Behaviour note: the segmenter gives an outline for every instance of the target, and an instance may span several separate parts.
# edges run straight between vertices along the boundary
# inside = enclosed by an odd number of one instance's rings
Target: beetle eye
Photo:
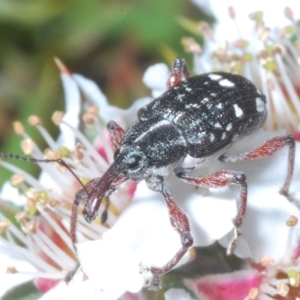
[[[126,162],[128,168],[132,170],[137,169],[140,165],[140,164],[142,157],[139,155],[134,154],[134,155],[129,156]]]

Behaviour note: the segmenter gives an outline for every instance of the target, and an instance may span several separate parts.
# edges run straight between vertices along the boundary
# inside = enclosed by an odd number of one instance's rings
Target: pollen
[[[56,201],[56,200],[52,198],[48,198],[45,202],[45,204],[50,205],[52,207],[54,207],[58,205],[58,201]]]
[[[12,224],[10,220],[6,219],[4,219],[0,221],[0,234],[4,233],[11,225]]]
[[[263,266],[267,266],[275,264],[274,263],[274,261],[271,257],[267,256],[263,256],[261,259],[261,263]]]
[[[67,147],[63,146],[61,148],[60,146],[58,150],[59,156],[60,157],[65,157],[69,156],[70,152],[70,151]]]
[[[293,227],[297,225],[298,223],[298,218],[295,216],[293,215],[292,214],[286,222],[286,225],[290,227]]]
[[[47,160],[48,159],[57,159],[58,157],[57,158],[58,154],[57,153],[48,148],[46,150],[45,148],[44,154]]]
[[[38,201],[40,193],[35,189],[33,188],[28,188],[24,193],[24,194],[27,198],[31,198],[36,200],[34,201]]]
[[[30,153],[31,155],[34,149],[34,143],[32,139],[30,138],[26,138],[22,140],[21,144],[21,148],[25,154],[29,155]]]
[[[15,216],[16,221],[20,223],[21,222],[26,219],[27,215],[25,212],[19,212],[21,213],[17,213]]]
[[[289,291],[289,289],[288,285],[283,282],[282,282],[278,284],[277,287],[278,294],[283,297],[286,297],[288,295]]]
[[[82,144],[78,143],[77,143],[75,151],[76,155],[76,157],[80,160],[82,160],[84,156],[83,150],[84,148]]]
[[[31,115],[28,119],[28,123],[32,126],[35,126],[42,125],[42,121],[41,118],[35,115]]]
[[[35,221],[30,221],[27,223],[27,227],[28,233],[35,234],[37,231],[37,225]]]
[[[37,211],[36,200],[32,198],[29,198],[27,201],[26,205],[25,206],[25,212],[29,214],[29,215],[33,215],[37,213],[38,209]]]
[[[18,273],[17,269],[13,266],[9,266],[8,268],[7,266],[6,273],[7,274],[14,274]]]
[[[95,106],[92,106],[88,108],[87,112],[91,114],[96,115],[99,113],[99,108]]]
[[[48,197],[48,192],[46,191],[40,191],[39,194],[39,198],[41,201],[45,201]]]
[[[184,48],[186,52],[190,53],[201,54],[202,52],[202,48],[199,43],[197,43],[195,39],[191,37],[183,37],[180,41]]]
[[[64,116],[64,112],[60,111],[55,111],[52,116],[52,118],[51,118],[54,124],[58,126],[61,122]]]
[[[287,276],[288,276],[290,285],[294,287],[298,287],[300,284],[300,275],[298,271],[294,269],[292,269],[288,271]]]
[[[10,182],[13,187],[18,187],[24,182],[25,178],[26,177],[22,174],[15,174],[11,177]]]
[[[249,290],[248,297],[245,299],[252,299],[250,300],[254,299],[252,300],[256,299],[259,293],[259,292],[258,288],[252,288]]]
[[[13,128],[16,134],[19,135],[23,135],[24,133],[24,127],[21,122],[17,121],[14,121],[12,125],[13,125]]]
[[[84,113],[84,114],[82,118],[84,122],[90,125],[93,125],[95,121],[94,120],[95,115],[89,112],[88,112]]]

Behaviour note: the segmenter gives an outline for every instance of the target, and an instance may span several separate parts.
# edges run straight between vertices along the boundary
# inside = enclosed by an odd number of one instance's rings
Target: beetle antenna
[[[42,162],[43,163],[50,163],[55,162],[67,168],[80,184],[87,195],[89,198],[89,194],[85,186],[81,181],[79,178],[72,169],[68,165],[64,160],[60,158],[58,159],[37,159],[19,155],[8,153],[0,153],[0,158],[5,158],[21,160],[25,162],[38,163]]]

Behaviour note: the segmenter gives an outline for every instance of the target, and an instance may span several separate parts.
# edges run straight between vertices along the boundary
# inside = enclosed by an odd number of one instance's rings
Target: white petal
[[[170,175],[167,185],[175,202],[185,211],[189,219],[194,240],[194,246],[206,246],[211,244],[232,230],[233,228],[232,220],[236,212],[236,200],[235,196],[228,187],[222,188],[213,188],[209,189],[205,188],[198,188],[195,186],[184,183],[174,176]],[[161,195],[152,192],[154,197],[155,194],[162,199],[164,206],[166,206]],[[208,171],[203,174],[210,174]],[[193,176],[197,177],[194,173]]]
[[[211,244],[222,237],[233,229],[233,225],[232,221],[236,212],[236,200],[229,188],[221,188],[217,189],[209,189],[209,195],[204,197],[198,194],[189,197],[187,201],[188,215],[192,225],[192,230],[195,246],[206,246]]]
[[[90,280],[93,286],[104,291],[108,295],[112,298],[116,299],[123,295],[126,291],[137,292],[141,289],[144,284],[144,280],[140,272],[139,263],[134,255],[130,251],[127,245],[115,239],[111,240],[104,240],[92,241],[82,243],[78,245],[78,253],[80,261],[83,266],[83,270]]]
[[[202,8],[209,7],[209,11],[213,12],[219,21],[217,24],[216,33],[217,38],[215,39],[220,41],[224,39],[228,39],[232,41],[240,37],[238,33],[234,28],[233,21],[229,18],[228,11],[228,6],[233,6],[236,13],[236,20],[239,26],[239,30],[244,38],[249,39],[249,38],[253,32],[254,21],[249,20],[249,14],[258,11],[262,11],[264,15],[263,18],[267,26],[273,28],[282,27],[291,23],[284,15],[284,11],[285,7],[290,7],[293,11],[294,17],[296,21],[300,16],[298,2],[293,0],[288,0],[284,2],[275,2],[271,4],[268,0],[255,1],[221,0],[212,0],[208,1],[200,0],[192,0],[195,4]]]
[[[64,299],[78,299],[99,300],[97,299],[106,300],[114,300],[114,298],[107,296],[104,292],[97,289],[93,286],[89,280],[81,282],[80,281],[72,282],[68,285],[64,282],[59,283],[56,287],[52,289],[41,297],[39,300],[43,300]]]
[[[287,170],[287,162],[288,148],[286,146],[271,157],[252,161],[230,164],[225,164],[227,168],[238,171],[242,171],[247,175],[248,189],[248,202],[246,214],[242,228],[243,234],[235,253],[241,257],[250,257],[259,262],[261,257],[266,255],[270,256],[276,261],[282,260],[285,255],[290,228],[285,225],[290,216],[293,215],[300,218],[299,210],[284,197],[279,194],[278,192],[284,182]],[[270,133],[263,132],[254,136],[247,141],[240,143],[237,148],[232,153],[239,149],[241,154],[247,150],[252,149],[264,141],[271,137],[281,135],[283,132],[274,132]],[[292,196],[299,189],[300,168],[296,166],[300,166],[300,150],[299,143],[296,143],[296,157],[295,170],[290,191]],[[289,247],[295,249],[297,245],[297,238],[299,234],[299,224],[294,229],[295,233],[295,237]],[[227,246],[230,238],[228,236],[221,240],[222,245]]]
[[[32,277],[34,276],[29,275],[30,272],[36,272],[36,270],[28,263],[5,254],[1,253],[0,254],[0,262],[1,260],[0,269],[0,283],[1,281],[0,290],[0,298],[10,289],[19,284],[21,284],[34,278]],[[20,272],[25,272],[27,273],[6,274],[6,272],[7,268],[12,266],[14,267]]]
[[[105,96],[96,84],[92,81],[78,74],[74,74],[73,77],[76,81],[80,89],[84,95],[91,103],[99,108],[99,113],[104,122],[106,123],[111,120],[118,121],[120,122],[121,126],[129,127],[131,125],[138,119],[136,114],[139,108],[149,103],[151,99],[147,97],[135,101],[133,105],[129,108],[124,110],[114,106],[108,104],[107,98]]]
[[[64,91],[65,107],[65,115],[63,120],[77,129],[79,125],[79,116],[81,108],[80,97],[79,90],[73,78],[68,74],[62,72],[61,77]],[[67,146],[72,149],[75,147],[75,136],[73,131],[68,127],[61,123],[60,128],[60,135],[57,141],[58,145],[59,144],[69,145]]]
[[[25,196],[19,193],[18,189],[13,187],[9,181],[6,181],[2,187],[0,194],[0,199],[6,200],[7,201],[11,201],[17,205],[22,206],[26,203],[27,200]]]
[[[166,86],[169,74],[169,69],[166,64],[162,63],[159,63],[149,67],[145,72],[143,78],[143,80],[144,84],[152,90],[152,95],[155,99],[156,98],[166,91]]]
[[[172,288],[166,291],[164,295],[165,296],[165,300],[191,300],[193,299],[190,294],[185,291],[184,289]]]
[[[103,240],[78,244],[79,255],[84,271],[97,287],[102,289],[108,294],[114,297],[118,297],[127,291],[136,292],[142,288],[149,274],[140,274],[139,264],[150,266],[162,266],[168,262],[181,247],[180,235],[171,227],[167,207],[161,195],[148,189],[145,183],[141,181],[135,194],[135,200],[122,214],[112,229],[104,233]],[[178,203],[185,203],[183,209],[187,208],[187,214],[189,215],[195,240],[195,245],[208,245],[231,230],[233,226],[231,220],[236,208],[234,199],[226,202],[222,198],[228,197],[228,189],[220,197],[220,191],[212,191],[213,197],[204,197],[197,193],[195,187],[186,185],[177,179],[174,197]],[[189,256],[188,252],[177,266],[187,262]],[[220,203],[221,209],[216,211],[214,210]]]

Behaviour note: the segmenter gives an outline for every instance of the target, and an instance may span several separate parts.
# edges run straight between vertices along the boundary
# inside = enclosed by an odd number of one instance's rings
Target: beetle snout
[[[83,211],[83,215],[86,221],[89,223],[95,219],[103,197],[99,198],[97,198],[89,199],[89,200],[84,207]]]

